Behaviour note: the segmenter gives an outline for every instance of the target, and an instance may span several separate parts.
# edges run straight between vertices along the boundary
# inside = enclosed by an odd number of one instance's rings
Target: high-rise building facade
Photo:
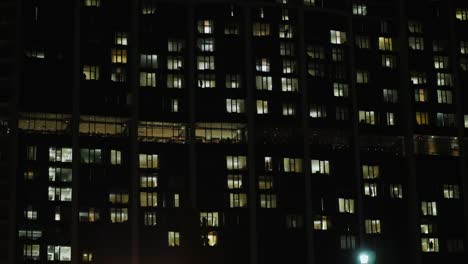
[[[466,149],[468,126],[468,52],[468,2],[461,0],[272,0],[268,1],[228,0],[21,0],[0,2],[0,263],[233,263],[265,264],[270,263],[357,263],[361,251],[370,255],[372,263],[467,263],[468,180]]]

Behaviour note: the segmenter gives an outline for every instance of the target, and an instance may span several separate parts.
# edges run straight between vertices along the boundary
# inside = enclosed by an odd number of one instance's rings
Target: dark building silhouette
[[[466,263],[468,194],[466,147],[468,120],[468,1],[458,0],[274,0],[266,1],[94,0],[2,0],[0,10],[0,263],[128,263],[135,264],[166,263],[259,263],[358,263],[359,252],[369,252],[371,263],[386,264]]]

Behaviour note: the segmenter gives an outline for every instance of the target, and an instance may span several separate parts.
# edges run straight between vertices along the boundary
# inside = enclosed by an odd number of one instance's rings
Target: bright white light
[[[362,254],[359,256],[360,262],[362,264],[368,264],[369,258],[370,257],[366,254]]]

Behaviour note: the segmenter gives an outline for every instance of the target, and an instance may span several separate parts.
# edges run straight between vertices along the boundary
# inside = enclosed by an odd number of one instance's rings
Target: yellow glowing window
[[[390,51],[394,50],[393,49],[393,42],[392,38],[380,37],[379,38],[379,50]]]
[[[123,64],[127,63],[127,50],[125,49],[112,49],[111,52],[112,63],[123,63]]]

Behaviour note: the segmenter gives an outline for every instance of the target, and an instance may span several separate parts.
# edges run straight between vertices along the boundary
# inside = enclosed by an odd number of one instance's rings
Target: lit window
[[[298,82],[297,78],[288,78],[282,77],[281,80],[281,88],[283,92],[297,92],[298,90]]]
[[[119,150],[111,150],[110,153],[110,161],[112,165],[120,165],[121,163],[121,151]]]
[[[200,51],[205,52],[214,52],[215,48],[215,42],[214,38],[199,38],[197,41],[197,46]]]
[[[270,157],[264,157],[265,172],[266,171],[272,171],[273,169],[272,158]]]
[[[129,196],[128,193],[121,192],[117,192],[115,193],[109,193],[109,202],[112,204],[128,204],[129,200]]]
[[[386,55],[382,55],[382,67],[389,68],[395,68],[396,66],[396,57],[394,55],[390,55],[384,54]]]
[[[436,216],[437,214],[437,203],[435,202],[422,201],[421,204],[421,209],[422,215],[427,216]]]
[[[157,67],[157,55],[155,54],[140,54],[140,67],[143,68],[147,68],[156,69]]]
[[[311,173],[314,174],[330,174],[330,168],[329,161],[327,160],[318,160],[312,159],[311,162]]]
[[[390,197],[392,198],[396,198],[400,199],[403,198],[403,190],[402,185],[398,184],[391,184],[389,185]]]
[[[244,113],[245,111],[245,100],[243,99],[226,99],[226,109],[227,113]]]
[[[330,30],[330,43],[333,44],[342,44],[346,42],[346,33],[344,32],[334,30]]]
[[[25,219],[32,220],[37,220],[38,212],[37,210],[33,209],[34,208],[30,205],[28,205],[24,211],[24,215]]]
[[[240,88],[240,75],[236,74],[229,74],[227,75],[226,76],[226,88],[233,89]]]
[[[256,100],[257,112],[257,114],[268,114],[269,110],[268,109],[268,101],[262,100]]]
[[[276,208],[277,206],[277,198],[275,194],[260,194],[260,208]]]
[[[456,8],[456,19],[460,20],[461,21],[468,21],[468,9],[466,8]]]
[[[183,68],[183,58],[180,56],[168,56],[167,61],[167,69],[170,70],[182,70]]]
[[[429,123],[429,114],[426,112],[415,112],[416,122],[419,125],[428,125]]]
[[[100,215],[99,210],[93,207],[91,207],[79,211],[79,221],[82,222],[95,222],[99,220],[100,219]]]
[[[460,53],[463,54],[468,54],[468,41],[460,41]]]
[[[438,238],[421,238],[421,247],[423,252],[439,252],[439,242]]]
[[[141,13],[144,15],[148,15],[155,14],[156,12],[156,6],[153,0],[146,0],[142,1],[141,9]]]
[[[294,172],[298,173],[302,172],[302,159],[298,158],[283,158],[283,166],[284,172]]]
[[[267,58],[258,58],[256,61],[256,71],[261,72],[269,72],[270,70],[270,60]]]
[[[356,82],[359,84],[364,84],[369,83],[369,72],[367,71],[358,70],[356,73]]]
[[[354,199],[350,199],[340,198],[338,199],[339,211],[341,213],[351,213],[351,214],[355,212],[354,209]]]
[[[170,99],[170,111],[174,113],[180,112],[179,111],[179,100],[177,99]]]
[[[380,234],[381,232],[381,221],[376,219],[365,219],[365,233],[368,234]]]
[[[152,72],[140,72],[140,83],[139,81],[140,87],[156,87],[156,73]]]
[[[226,156],[226,166],[227,170],[246,170],[247,168],[247,163],[246,156]]]
[[[259,90],[267,90],[271,91],[272,89],[272,77],[270,76],[256,76],[256,89]]]
[[[289,39],[294,37],[294,27],[291,25],[285,24],[287,25],[280,24],[279,27],[279,38],[282,39]]]
[[[123,223],[128,221],[128,208],[110,208],[110,215],[111,223]]]
[[[421,234],[432,234],[434,231],[434,226],[431,224],[421,224],[420,226],[420,230]]]
[[[437,93],[437,102],[441,104],[452,104],[453,102],[452,97],[453,99],[453,92],[449,90],[439,90],[438,88]]]
[[[213,34],[214,32],[214,22],[211,20],[199,20],[197,24],[198,33],[203,34]]]
[[[453,86],[453,83],[452,74],[448,73],[442,73],[438,72],[437,75],[437,86]]]
[[[365,196],[376,197],[377,197],[378,193],[377,192],[377,184],[375,183],[364,183],[364,192]]]
[[[266,23],[262,23],[256,22],[254,24],[253,22],[252,28],[253,36],[269,36],[270,34],[270,24]]]
[[[180,233],[178,232],[173,231],[169,231],[168,234],[168,246],[173,247],[180,246]]]
[[[294,43],[288,42],[280,42],[280,55],[283,56],[294,56]]]
[[[316,0],[304,0],[304,5],[307,6],[315,6],[315,4]]]
[[[357,15],[366,16],[367,14],[367,6],[364,4],[353,4],[352,9],[353,15]]]
[[[27,146],[26,149],[26,160],[31,161],[35,161],[37,158],[37,146]]]
[[[437,117],[436,121],[436,125],[439,127],[454,127],[455,125],[455,114],[451,113],[436,113],[436,117]]]
[[[158,205],[157,192],[140,192],[140,206],[143,207],[155,207]]]
[[[84,250],[82,253],[82,259],[81,257],[82,262],[92,262],[93,260],[93,253],[87,250]]]
[[[157,169],[159,168],[158,159],[158,155],[156,154],[139,154],[139,168],[147,169],[145,168]]]
[[[128,44],[127,32],[117,32],[115,33],[114,44],[116,45],[120,45],[127,46]]]
[[[289,19],[289,10],[287,9],[282,9],[281,12],[281,16],[282,14],[281,19],[283,21],[288,21]],[[283,0],[283,4],[285,4],[288,2],[285,0]]]
[[[18,230],[18,237],[21,238],[25,238],[33,240],[37,240],[41,238],[42,236],[42,231],[40,230]]]
[[[384,102],[393,103],[397,103],[398,101],[398,91],[394,89],[383,89],[383,100]]]
[[[50,147],[49,150],[49,161],[52,162],[72,162],[72,149],[70,148],[62,148]]]
[[[428,91],[425,89],[419,88],[414,90],[415,92],[415,102],[427,102],[428,100]]]
[[[24,244],[23,247],[23,258],[26,260],[39,260],[40,258],[40,245],[38,244]]]
[[[197,56],[197,70],[215,70],[215,65],[214,56]]]
[[[386,51],[392,51],[393,49],[393,42],[392,38],[380,37],[379,38],[379,50]]]
[[[144,225],[147,226],[156,226],[157,222],[156,213],[155,211],[148,211],[144,212]]]
[[[434,61],[434,68],[437,69],[447,69],[449,61],[447,56],[435,56],[433,57]]]
[[[84,65],[83,68],[83,76],[85,80],[99,80],[100,73],[99,72],[99,66],[93,65]]]
[[[460,195],[459,186],[457,185],[444,184],[443,187],[443,195],[445,199],[459,199],[460,197]]]
[[[83,164],[100,164],[102,160],[101,157],[101,149],[82,149],[80,150],[81,156],[81,160],[79,161]]]
[[[285,59],[283,59],[282,62],[282,68],[283,74],[287,74],[296,73],[297,69],[297,65],[295,60]]]
[[[219,225],[219,217],[218,212],[200,212],[200,226],[205,227],[218,227]]]
[[[185,84],[184,79],[184,75],[180,74],[167,74],[167,88],[171,88],[180,89],[184,88]]]
[[[363,179],[375,179],[379,178],[380,174],[380,167],[377,165],[362,165],[362,169]]]
[[[158,180],[157,175],[156,173],[153,173],[149,174],[142,174],[140,178],[140,187],[143,188],[154,188],[158,186]]]
[[[50,167],[49,168],[49,174],[48,172],[50,182],[71,182],[72,180],[72,169],[70,168]]]
[[[330,220],[328,216],[317,215],[314,219],[314,230],[326,230],[330,229],[331,225]]]
[[[292,103],[283,103],[282,106],[282,115],[285,116],[294,116],[296,113],[296,105]]]
[[[468,115],[464,115],[464,128],[468,128]]]
[[[409,44],[409,48],[412,50],[424,50],[424,41],[423,37],[415,37],[411,36],[408,38]]]
[[[50,261],[71,261],[71,247],[67,246],[58,246],[48,245],[47,248],[47,260]]]
[[[375,112],[373,111],[359,111],[359,120],[360,124],[375,125],[376,123],[375,116]]]
[[[198,87],[203,88],[215,88],[216,86],[216,82],[215,75],[213,74],[199,74],[198,77]]]
[[[316,118],[325,118],[327,117],[327,113],[326,106],[322,105],[312,105],[310,106],[309,115],[312,118],[318,119]]]
[[[243,208],[247,207],[247,195],[244,193],[231,193],[229,194],[230,204],[230,208]]]
[[[115,48],[111,50],[111,53],[112,63],[120,63],[124,64],[127,63],[127,50],[125,49],[115,49]]]
[[[269,176],[258,176],[258,189],[261,190],[269,190],[273,189],[273,177]]]
[[[84,0],[85,4],[85,6],[90,7],[99,7],[101,4],[101,0]]]
[[[302,215],[293,214],[290,214],[286,215],[286,228],[288,229],[292,229],[301,228],[303,225],[303,219]]]
[[[207,235],[202,235],[202,245],[205,246],[216,246],[218,241],[218,235],[216,231],[209,231],[205,234]]]
[[[227,185],[228,189],[240,189],[243,187],[242,184],[242,175],[238,174],[228,174],[227,177]]]
[[[31,58],[39,59],[43,59],[45,58],[45,54],[44,51],[34,50],[30,50],[26,52],[26,57]]]
[[[178,52],[182,52],[184,48],[184,43],[185,43],[183,39],[169,39],[168,42],[168,52],[173,52],[177,53]]]
[[[122,67],[112,67],[111,72],[111,80],[114,82],[126,82],[127,78],[126,77],[126,69]]]
[[[386,120],[386,124],[387,126],[391,126],[395,125],[395,113],[391,112],[386,112],[385,114]]]
[[[356,245],[356,241],[355,236],[349,235],[344,235],[340,236],[340,249],[343,250],[351,250],[355,249]]]

